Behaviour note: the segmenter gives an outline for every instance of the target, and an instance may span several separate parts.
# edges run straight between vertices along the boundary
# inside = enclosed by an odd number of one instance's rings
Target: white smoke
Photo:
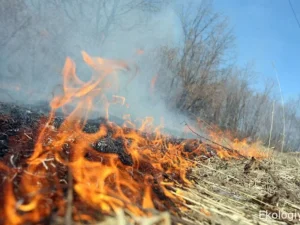
[[[175,46],[180,38],[180,32],[178,18],[172,7],[164,7],[158,12],[151,14],[134,10],[121,18],[122,25],[117,20],[106,38],[95,35],[94,18],[90,20],[82,18],[73,23],[68,18],[67,10],[61,7],[56,7],[44,1],[36,2],[36,4],[42,4],[37,12],[37,5],[30,5],[25,8],[22,15],[24,19],[29,18],[30,22],[27,27],[17,33],[3,50],[1,54],[2,61],[1,66],[1,85],[0,96],[2,101],[12,101],[18,104],[34,104],[41,101],[49,102],[53,96],[53,92],[62,84],[61,70],[63,67],[65,58],[69,57],[75,61],[78,75],[82,80],[87,81],[90,77],[91,71],[81,58],[81,51],[85,51],[91,56],[122,60],[129,63],[131,68],[130,72],[119,75],[121,87],[117,95],[124,96],[129,107],[111,106],[110,113],[120,118],[123,114],[130,114],[134,119],[149,116],[154,118],[157,125],[164,121],[165,127],[180,132],[183,127],[182,122],[186,119],[182,116],[173,114],[168,110],[156,89],[150,89],[151,81],[159,72],[159,60],[154,57],[161,46]],[[137,67],[137,74],[128,86],[125,85],[135,72]],[[1,22],[1,30],[6,29],[2,26],[13,25]],[[127,25],[131,29],[125,29],[121,27]],[[142,49],[143,54],[136,54]],[[93,7],[88,8],[92,14]]]

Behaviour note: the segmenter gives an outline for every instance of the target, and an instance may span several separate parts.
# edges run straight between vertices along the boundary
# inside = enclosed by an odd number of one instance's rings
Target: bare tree
[[[65,15],[72,24],[74,26],[82,29],[82,24],[89,23],[88,27],[92,27],[94,31],[93,34],[97,39],[100,44],[104,44],[105,41],[114,30],[129,30],[134,28],[140,24],[142,24],[147,21],[148,16],[152,13],[159,11],[162,6],[169,1],[157,0],[153,1],[141,0],[97,0],[93,1],[87,0],[76,1],[70,0],[51,0],[47,3],[54,5],[54,6],[63,10]],[[139,20],[131,19],[132,15],[139,17]],[[35,5],[40,5],[39,0],[34,0],[37,1]]]
[[[203,108],[211,94],[214,87],[209,85],[219,80],[223,71],[222,66],[227,58],[228,51],[232,46],[234,38],[225,18],[212,10],[212,3],[209,1],[202,1],[196,5],[191,3],[187,6],[183,5],[181,9],[177,11],[183,35],[181,48],[175,49],[169,49],[165,48],[164,51],[168,67],[173,72],[173,76],[170,80],[170,90],[182,87],[182,93],[178,96],[176,107],[183,111],[187,110],[189,111]]]
[[[286,131],[285,144],[295,150],[297,145],[300,143],[299,138],[294,134],[299,133],[299,113],[296,109],[299,103],[291,102],[282,106],[283,103],[279,103],[278,99],[272,99],[274,82],[268,81],[263,90],[257,91],[250,86],[255,79],[255,73],[253,65],[250,64],[243,68],[239,66],[230,65],[232,53],[234,46],[234,38],[231,30],[228,25],[227,20],[218,13],[214,12],[211,1],[202,1],[196,4],[184,4],[177,12],[179,17],[182,30],[182,37],[181,42],[177,47],[166,46],[162,47],[160,52],[161,64],[159,83],[164,97],[170,106],[185,113],[198,116],[211,123],[219,125],[222,129],[231,131],[237,136],[241,138],[249,137],[253,140],[261,140],[265,143],[269,143],[270,139],[270,145],[279,148],[282,141],[282,119],[281,121],[282,113],[280,108],[285,107],[286,109],[285,115]],[[273,122],[270,115],[273,109],[273,103],[275,113]],[[270,138],[269,131],[272,122],[272,138]]]

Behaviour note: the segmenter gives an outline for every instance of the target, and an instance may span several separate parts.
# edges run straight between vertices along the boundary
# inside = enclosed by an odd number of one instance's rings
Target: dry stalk
[[[68,174],[68,186],[67,199],[66,206],[65,223],[67,225],[71,225],[73,224],[72,215],[73,196],[73,177],[70,169],[69,167]]]
[[[280,83],[277,69],[276,68],[274,62],[272,62],[273,68],[275,72],[278,84],[281,97],[282,106],[283,116],[283,128],[282,141],[281,152],[283,152],[285,141],[286,126],[285,121],[285,112],[284,101],[282,92]]]
[[[293,197],[295,201],[296,200],[299,200],[297,196],[297,194],[296,194],[290,190],[286,188],[276,175],[268,168],[267,167],[260,164],[259,167],[265,170],[265,172],[269,174],[269,175],[272,179],[276,185],[278,189],[282,189],[285,190],[289,197]]]
[[[271,119],[271,125],[270,129],[269,138],[268,149],[270,149],[271,141],[273,127],[274,117],[274,111],[275,105],[275,101],[273,101],[273,105]]]

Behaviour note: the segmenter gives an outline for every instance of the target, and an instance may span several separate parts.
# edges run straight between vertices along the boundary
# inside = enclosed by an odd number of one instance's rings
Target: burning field
[[[126,99],[121,96],[107,96],[108,91],[118,89],[118,75],[131,69],[126,62],[109,60],[97,57],[92,57],[82,51],[82,58],[91,69],[92,75],[89,81],[83,81],[77,76],[75,62],[67,57],[63,70],[63,84],[61,93],[53,93],[53,98],[50,103],[50,109],[38,107],[17,106],[12,104],[1,103],[0,108],[0,190],[0,224],[10,225],[31,224],[238,224],[292,224],[300,221],[300,194],[299,156],[286,154],[278,155],[256,143],[250,144],[245,141],[233,141],[228,144],[216,133],[207,138],[201,136],[187,123],[186,128],[195,135],[195,139],[183,139],[161,133],[163,126],[155,126],[151,116],[137,122],[130,119],[130,115],[125,115],[120,124],[109,118],[109,107],[114,104],[126,105]],[[91,119],[90,115],[101,108],[106,116]],[[284,217],[287,213],[293,217]]]

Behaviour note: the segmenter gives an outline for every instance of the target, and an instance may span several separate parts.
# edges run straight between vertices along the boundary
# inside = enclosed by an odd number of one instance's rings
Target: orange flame
[[[144,214],[143,208],[159,208],[156,202],[163,196],[176,201],[176,198],[169,189],[170,183],[164,179],[175,179],[180,180],[187,185],[191,184],[186,177],[187,169],[195,164],[183,158],[183,145],[169,143],[160,133],[160,127],[153,127],[153,118],[149,117],[143,120],[141,125],[138,129],[128,116],[122,128],[110,122],[106,125],[101,123],[97,132],[93,133],[84,132],[84,128],[87,122],[89,112],[96,107],[95,102],[100,101],[108,112],[109,103],[105,95],[105,91],[111,88],[112,80],[117,79],[116,75],[119,70],[129,70],[126,62],[108,60],[89,56],[86,52],[82,52],[83,61],[93,69],[93,74],[90,81],[84,82],[77,76],[75,63],[69,58],[67,58],[62,72],[63,76],[63,94],[54,96],[50,104],[52,109],[46,122],[41,124],[41,129],[35,145],[34,152],[26,162],[27,166],[20,172],[19,192],[15,194],[12,182],[6,182],[5,210],[6,224],[22,224],[28,222],[38,222],[50,215],[53,206],[59,209],[57,215],[64,215],[65,210],[63,198],[65,186],[67,182],[63,171],[70,170],[74,183],[74,192],[78,202],[83,202],[93,209],[99,210],[104,213],[109,213],[123,207],[138,215]],[[113,140],[121,140],[124,149],[123,155],[132,158],[132,163],[123,164],[117,154],[94,151],[93,144],[101,146],[101,140],[105,139],[109,134]],[[71,108],[71,113],[65,115],[65,119],[58,128],[54,127],[55,112],[60,109],[66,112]],[[113,103],[125,104],[125,98],[115,95]],[[154,137],[149,138],[149,134],[154,132]],[[76,204],[74,208],[80,208],[80,204]],[[158,190],[157,194],[152,190]]]
[[[239,140],[233,137],[235,136],[229,131],[228,130],[224,132],[220,130],[217,126],[212,126],[209,132],[208,131],[210,139],[219,144],[226,147],[224,147],[218,146],[219,150],[217,153],[220,158],[231,158],[228,152],[228,148],[236,151],[235,158],[238,158],[239,156],[238,154],[242,155],[246,157],[252,157],[252,156],[258,159],[267,158],[268,156],[267,152],[263,151],[263,144],[258,141],[251,143],[247,143],[247,139]]]
[[[63,76],[63,93],[54,97],[50,103],[51,111],[48,117],[41,120],[39,132],[32,155],[17,167],[11,168],[0,162],[0,173],[6,175],[2,187],[5,192],[5,196],[0,198],[1,205],[0,211],[5,216],[5,225],[17,225],[29,223],[38,223],[50,216],[54,209],[59,217],[66,213],[66,203],[65,196],[70,184],[75,183],[72,187],[74,193],[73,212],[82,213],[80,216],[74,215],[73,219],[85,218],[89,220],[94,217],[82,209],[82,203],[88,210],[105,213],[116,212],[120,207],[124,208],[137,215],[148,215],[145,209],[155,208],[161,210],[170,209],[172,205],[185,201],[172,193],[172,187],[178,182],[185,185],[192,185],[187,178],[187,172],[197,164],[189,159],[195,155],[208,154],[205,145],[200,145],[198,140],[186,140],[179,143],[170,141],[168,137],[161,135],[161,126],[155,128],[153,117],[147,117],[141,121],[140,128],[130,120],[130,115],[125,115],[123,127],[110,122],[102,123],[95,132],[86,132],[85,128],[88,123],[89,112],[102,107],[108,119],[109,104],[125,104],[125,97],[114,95],[113,101],[109,101],[105,94],[109,90],[118,88],[118,71],[130,71],[128,65],[122,61],[116,61],[90,56],[85,52],[81,52],[84,62],[91,67],[93,72],[90,80],[86,82],[82,81],[76,74],[76,65],[72,59],[67,58],[62,72]],[[62,110],[65,114],[65,118],[59,126],[55,126],[55,115],[58,110]],[[233,153],[229,153],[222,149],[218,150],[219,157],[238,157]],[[158,74],[152,80],[151,85],[154,87]],[[68,172],[73,182],[69,182]],[[190,150],[186,151],[186,145]],[[107,147],[112,149],[107,151]]]
[[[150,90],[153,95],[155,87],[157,81],[158,75],[159,74],[157,74],[153,76],[151,80],[150,86]]]
[[[137,49],[136,52],[137,55],[143,55],[144,54],[144,50],[142,49]]]

